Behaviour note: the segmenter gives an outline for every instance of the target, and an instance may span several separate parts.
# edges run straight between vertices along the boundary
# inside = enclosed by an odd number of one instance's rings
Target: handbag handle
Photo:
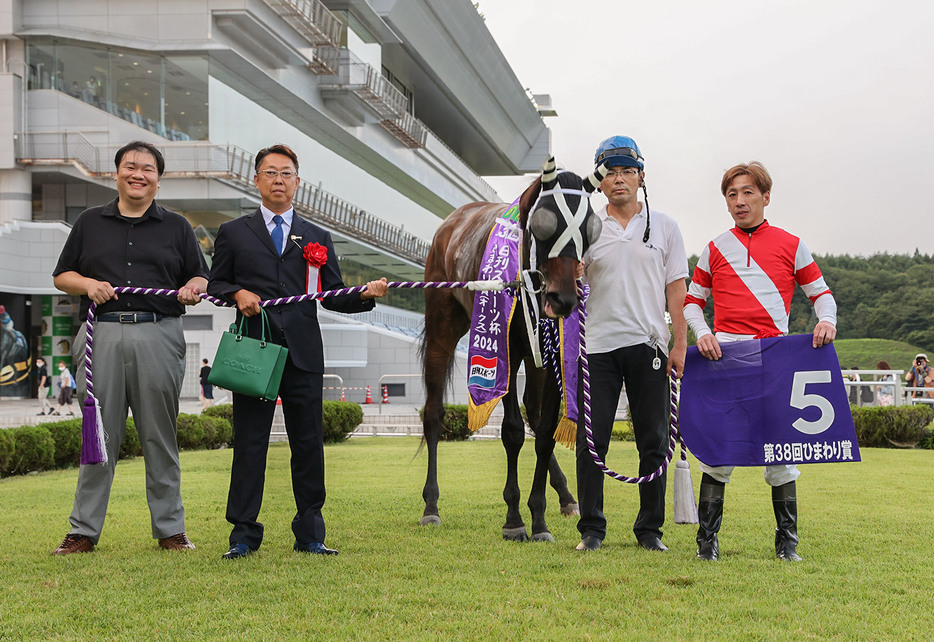
[[[266,331],[268,328],[270,339],[272,335],[271,328],[266,311],[261,306],[260,310],[262,319],[261,324],[261,329],[260,348],[264,348],[266,345]],[[235,340],[239,342],[244,335],[244,326],[248,316],[241,314],[241,320],[238,328],[235,324],[231,324],[230,331],[236,334]]]

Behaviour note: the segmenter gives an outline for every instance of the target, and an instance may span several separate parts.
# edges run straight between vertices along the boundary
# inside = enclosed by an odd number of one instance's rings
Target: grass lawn
[[[771,498],[760,469],[738,469],[727,491],[719,563],[694,560],[696,526],[666,524],[667,555],[638,549],[631,531],[638,504],[637,488],[606,479],[609,534],[601,551],[578,554],[576,520],[559,516],[555,494],[549,490],[549,523],[557,543],[515,543],[502,541],[504,454],[499,441],[440,444],[441,527],[419,527],[426,456],[415,438],[372,438],[326,447],[328,544],[340,550],[338,558],[293,554],[289,523],[293,514],[286,445],[271,446],[262,516],[267,534],[261,551],[241,561],[223,561],[229,527],[224,518],[231,450],[181,453],[188,532],[198,549],[183,553],[160,551],[150,534],[142,458],[119,464],[104,535],[95,553],[62,557],[48,555],[67,532],[77,470],[59,471],[0,480],[0,639],[183,639],[187,638],[436,640],[525,639],[579,640],[602,639],[929,639],[934,629],[934,564],[931,553],[934,528],[930,482],[934,451],[863,449],[863,463],[804,466],[798,486],[802,564],[786,564],[774,559]],[[613,442],[607,464],[628,475],[637,473],[632,443]],[[521,458],[523,493],[527,495],[534,451],[528,442]],[[574,453],[560,447],[556,454],[572,481]],[[696,488],[701,478],[694,461],[692,471]]]

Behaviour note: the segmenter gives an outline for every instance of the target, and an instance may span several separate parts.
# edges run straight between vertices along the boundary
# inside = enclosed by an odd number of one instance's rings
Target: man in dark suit
[[[249,336],[260,338],[260,301],[315,291],[318,280],[321,291],[344,288],[330,233],[293,214],[292,199],[299,184],[297,156],[289,147],[279,144],[261,150],[256,154],[254,183],[262,194],[262,205],[254,212],[219,226],[208,290],[209,294],[236,303],[239,315],[248,316]],[[322,404],[323,368],[323,349],[314,300],[271,307],[267,310],[274,343],[288,347],[289,352],[279,391],[291,452],[292,485],[298,511],[292,522],[296,551],[318,554],[338,554],[325,546],[325,525],[321,512],[325,499]],[[266,457],[275,403],[233,393],[234,449],[226,518],[233,526],[225,559],[239,559],[260,548],[264,526],[257,521],[263,496]],[[386,294],[386,279],[370,282],[363,293],[322,299],[325,308],[348,313],[367,311],[375,306],[373,299]]]

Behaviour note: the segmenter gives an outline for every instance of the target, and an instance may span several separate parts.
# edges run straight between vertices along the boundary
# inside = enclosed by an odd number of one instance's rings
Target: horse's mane
[[[528,219],[531,209],[541,192],[542,186],[541,176],[539,174],[526,189],[520,197],[519,201],[520,217],[519,221],[521,229],[525,229],[527,225]]]

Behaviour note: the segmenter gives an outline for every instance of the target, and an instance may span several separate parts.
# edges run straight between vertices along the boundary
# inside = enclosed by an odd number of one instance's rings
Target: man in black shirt
[[[165,165],[161,153],[151,144],[135,141],[119,149],[115,157],[118,198],[108,204],[88,209],[79,216],[65,244],[53,274],[55,287],[69,294],[81,296],[81,318],[85,317],[92,300],[96,305],[93,364],[95,396],[100,404],[109,462],[80,468],[69,534],[53,554],[66,554],[91,551],[100,539],[116,463],[125,434],[128,408],[132,409],[145,460],[147,497],[151,515],[152,535],[163,549],[194,549],[185,533],[184,514],[180,491],[180,471],[176,433],[179,394],[184,374],[185,344],[180,316],[185,306],[197,304],[206,286],[207,267],[188,220],[157,205],[154,200]],[[84,325],[73,343],[79,390],[86,391],[85,353],[86,331]],[[134,286],[180,290],[177,298],[153,295],[116,294],[114,287]]]
[[[213,404],[213,386],[208,380],[211,370],[207,359],[202,359],[203,364],[200,370],[201,397],[203,409],[205,409]]]
[[[36,359],[36,363],[38,383],[38,397],[40,404],[40,410],[39,415],[51,414],[52,410],[48,398],[50,383],[47,366],[44,358],[40,356]]]

